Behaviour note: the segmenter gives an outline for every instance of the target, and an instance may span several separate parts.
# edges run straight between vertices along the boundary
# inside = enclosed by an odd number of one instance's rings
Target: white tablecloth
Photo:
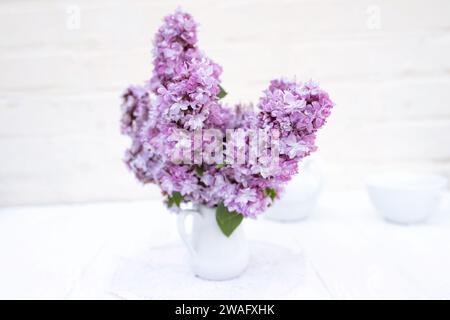
[[[185,254],[175,229],[175,216],[167,212],[159,201],[98,203],[94,204],[9,208],[0,208],[0,298],[52,298],[61,299],[98,298],[102,299],[145,298],[220,298],[224,299],[243,298],[345,298],[450,298],[450,194],[446,196],[440,211],[425,224],[410,226],[402,226],[388,223],[381,219],[372,207],[365,192],[324,193],[316,210],[309,220],[290,224],[278,223],[263,219],[244,221],[247,234],[258,258],[242,279],[229,282],[206,282],[191,276],[185,260]],[[131,273],[136,274],[131,278],[125,275]]]

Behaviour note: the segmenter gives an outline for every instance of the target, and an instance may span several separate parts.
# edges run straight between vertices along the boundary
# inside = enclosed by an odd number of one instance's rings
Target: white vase
[[[243,230],[242,222],[229,237],[224,235],[217,224],[215,210],[204,206],[199,206],[197,210],[182,210],[178,217],[178,230],[181,237],[189,252],[189,259],[192,270],[198,277],[209,280],[226,280],[235,278],[241,275],[247,267],[249,262],[249,256],[248,243]],[[190,214],[193,218],[192,229],[190,233],[186,232],[186,225],[185,220]]]

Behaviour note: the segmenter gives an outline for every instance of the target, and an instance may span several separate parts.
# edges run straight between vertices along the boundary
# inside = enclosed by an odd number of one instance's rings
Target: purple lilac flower
[[[298,83],[294,81],[273,80],[253,111],[253,106],[240,104],[231,109],[219,101],[221,67],[202,53],[197,46],[197,25],[189,14],[179,10],[166,17],[154,40],[153,61],[154,69],[150,80],[142,86],[133,86],[127,89],[123,96],[121,127],[122,133],[130,136],[132,143],[125,155],[126,164],[141,183],[156,183],[166,196],[178,191],[183,197],[183,201],[190,201],[212,207],[222,202],[231,211],[235,211],[249,217],[254,217],[265,210],[273,200],[266,190],[272,190],[279,198],[285,185],[297,171],[299,161],[315,150],[316,131],[324,125],[333,105],[327,94],[314,82]],[[222,166],[202,164],[200,175],[198,165],[176,164],[173,149],[180,145],[189,146],[189,141],[175,135],[178,129],[187,130],[187,137],[192,136],[200,129],[218,129],[225,138],[227,129],[239,129],[245,132],[278,133],[280,145],[276,165],[272,164],[270,155],[274,148],[269,144],[264,146],[265,154],[258,154],[256,163],[233,163]],[[251,142],[249,136],[241,146],[246,158],[250,158]],[[224,151],[231,151],[231,141],[226,141]]]

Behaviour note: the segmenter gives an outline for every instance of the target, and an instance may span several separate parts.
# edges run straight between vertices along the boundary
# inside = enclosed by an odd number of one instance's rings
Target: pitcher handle
[[[194,248],[192,242],[190,235],[186,231],[185,221],[188,216],[191,215],[200,215],[199,211],[194,210],[190,209],[188,210],[181,210],[178,215],[177,218],[177,226],[179,235],[182,240],[187,248],[189,252],[194,257],[197,253]]]

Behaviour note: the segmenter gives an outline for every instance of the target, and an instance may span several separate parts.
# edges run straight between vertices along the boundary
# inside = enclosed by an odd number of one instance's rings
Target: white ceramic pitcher
[[[217,224],[215,210],[204,206],[200,206],[195,210],[182,210],[178,217],[178,231],[189,252],[189,258],[191,267],[194,273],[201,278],[209,280],[226,280],[235,278],[242,274],[248,266],[249,258],[248,242],[245,236],[242,224],[238,226],[230,236],[226,237],[222,232]],[[187,234],[185,220],[191,214],[193,218],[192,231]]]

